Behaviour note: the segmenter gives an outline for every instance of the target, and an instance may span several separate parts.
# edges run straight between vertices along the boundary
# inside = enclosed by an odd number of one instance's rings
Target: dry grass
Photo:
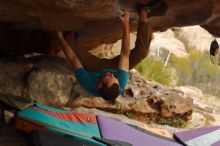
[[[204,100],[208,105],[212,105],[216,107],[220,108],[220,98],[217,97],[212,95],[206,95],[208,94],[204,95]]]

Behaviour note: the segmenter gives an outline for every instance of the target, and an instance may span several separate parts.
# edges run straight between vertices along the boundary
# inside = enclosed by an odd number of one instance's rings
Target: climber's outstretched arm
[[[138,27],[137,34],[137,38],[134,49],[130,51],[129,62],[129,69],[131,69],[137,65],[140,62],[148,55],[150,43],[152,38],[152,34],[153,32],[152,28],[147,22],[147,15],[144,11],[140,13]],[[75,51],[81,60],[83,64],[84,67],[89,71],[95,71],[100,70],[104,68],[109,68],[118,69],[118,63],[119,63],[121,59],[121,55],[119,56],[117,56],[111,59],[104,59],[106,58],[101,59],[95,56],[88,52],[89,51],[85,49],[79,50],[76,49]]]
[[[122,44],[121,52],[120,56],[119,65],[119,69],[126,70],[124,71],[129,71],[129,63],[130,47],[130,41],[129,24],[129,15],[127,11],[125,11],[123,15],[119,17],[121,21],[123,29]]]
[[[66,56],[66,57],[70,62],[72,66],[74,71],[75,71],[80,68],[82,68],[82,65],[79,59],[73,50],[70,46],[66,41],[63,36],[62,32],[56,32],[58,33],[58,37],[61,43],[62,47],[62,49],[64,53]]]
[[[148,53],[149,53],[150,43],[152,39],[152,35],[153,31],[152,27],[148,23],[147,16],[147,12],[143,10],[141,10],[139,14],[139,19],[137,31],[137,38],[135,44],[135,48],[130,51],[129,62],[129,69],[131,69],[137,65],[139,63],[146,57],[147,57]],[[116,63],[119,59],[119,56],[118,56],[109,61],[112,66],[115,65],[115,61]]]

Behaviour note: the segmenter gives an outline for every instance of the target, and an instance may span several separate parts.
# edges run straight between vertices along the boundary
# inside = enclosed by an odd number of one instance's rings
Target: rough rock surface
[[[23,70],[22,74],[19,76],[24,76],[24,80],[17,81],[16,86],[17,92],[10,92],[10,94],[21,96],[25,96],[29,97],[34,98],[37,102],[52,106],[61,107],[81,107],[81,106],[100,109],[114,113],[124,114],[125,115],[130,116],[141,121],[147,122],[149,118],[156,118],[154,119],[166,118],[170,119],[175,118],[180,118],[184,120],[188,120],[191,118],[192,110],[192,100],[189,99],[182,94],[175,90],[172,90],[156,83],[151,82],[147,82],[138,74],[136,72],[132,73],[131,79],[122,95],[118,97],[115,104],[109,103],[104,100],[100,97],[93,97],[80,86],[75,79],[74,74],[69,65],[64,58],[57,57],[53,56],[43,56],[31,59],[25,60],[26,64],[32,63],[32,67],[27,70]],[[2,74],[0,74],[5,83],[4,86],[0,86],[0,90],[2,93],[4,88],[9,90],[12,83],[13,75],[11,79],[9,74],[5,74],[6,71],[11,72],[16,75],[19,73],[19,69],[15,70],[7,67],[8,62],[2,70]],[[22,77],[17,76],[18,79]],[[12,64],[16,64],[15,62]],[[0,63],[4,64],[3,62]]]
[[[23,91],[25,87],[26,84],[25,83],[27,74],[31,69],[33,65],[32,63],[21,63],[23,62],[18,63],[5,61],[1,60],[0,63],[0,92],[2,93],[9,94],[13,94],[18,96],[22,96],[23,95]]]
[[[92,97],[94,98],[83,96],[83,95],[67,105],[71,107],[80,107],[80,106],[92,108],[92,107],[106,111],[110,111],[116,113],[124,114],[140,121],[149,122],[148,120],[152,118],[159,120],[158,118],[180,118],[187,121],[191,119],[192,109],[192,100],[186,97],[182,92],[175,90],[170,89],[159,84],[152,82],[147,82],[143,79],[135,72],[131,72],[133,77],[129,82],[125,90],[122,95],[117,98],[116,104],[112,104],[105,101],[99,97]]]
[[[93,35],[88,32],[92,32],[96,31],[96,37],[98,37],[98,32],[100,36],[106,32],[107,30],[109,34],[117,31],[117,27],[114,27],[119,25],[117,21],[117,16],[120,12],[120,8],[126,8],[135,15],[131,18],[134,20],[137,14],[136,8],[137,0],[132,0],[128,1],[122,0],[111,0],[103,2],[102,0],[95,0],[91,1],[83,0],[73,0],[67,1],[63,0],[47,1],[41,0],[37,1],[21,0],[10,2],[6,0],[2,0],[0,7],[1,17],[1,21],[8,22],[13,22],[18,24],[12,25],[13,27],[18,28],[25,28],[31,27],[48,29],[55,30],[81,30],[81,32],[86,34],[85,36]],[[175,1],[169,0],[165,0],[168,6],[167,13],[159,17],[154,17],[160,9],[156,10],[156,9],[151,12],[152,19],[149,20],[153,27],[157,30],[164,30],[171,27],[176,26],[183,26],[190,25],[201,24],[214,33],[219,34],[218,30],[219,26],[220,2],[217,0],[202,0],[204,1],[196,0],[191,1],[179,0]],[[97,28],[103,31],[97,32]],[[149,2],[152,0],[148,0]],[[112,32],[110,31],[115,30]]]
[[[6,56],[23,54],[33,52],[49,53],[50,51],[51,38],[49,34],[48,30],[54,30],[71,31],[76,33],[70,33],[67,39],[70,42],[71,46],[80,50],[77,54],[82,54],[87,51],[102,44],[107,44],[112,43],[120,39],[122,32],[121,25],[117,15],[121,12],[120,8],[126,8],[130,12],[131,18],[131,31],[136,31],[137,19],[138,15],[136,10],[137,0],[132,0],[128,1],[122,0],[109,0],[104,2],[101,0],[86,1],[88,0],[72,0],[68,1],[64,0],[47,1],[43,0],[34,1],[26,0],[19,0],[15,1],[1,0],[0,9],[0,36],[5,36],[0,38],[0,47],[1,55]],[[155,31],[165,30],[172,27],[180,26],[200,25],[216,36],[220,36],[219,26],[220,16],[220,0],[194,0],[190,1],[182,0],[164,0],[168,6],[167,13],[159,14],[165,6],[153,10],[149,15],[149,23],[151,24]]]
[[[144,81],[137,73],[133,72],[130,80],[125,92],[117,99],[116,104],[107,103],[101,97],[93,97],[88,93],[75,81],[72,70],[67,62],[62,58],[50,56],[45,56],[41,57],[38,57],[26,60],[21,61],[0,61],[1,67],[0,77],[2,82],[0,82],[3,86],[0,86],[0,92],[4,92],[4,90],[12,94],[26,96],[30,88],[27,81],[31,78],[32,74],[38,74],[37,78],[42,77],[45,79],[35,84],[39,87],[43,86],[46,87],[43,91],[38,88],[34,88],[32,89],[40,92],[35,97],[38,102],[51,105],[53,106],[69,108],[74,108],[74,111],[102,115],[118,119],[126,123],[141,127],[147,130],[151,130],[152,127],[158,129],[153,129],[153,132],[158,132],[169,137],[171,136],[173,132],[182,131],[190,128],[219,125],[220,117],[220,107],[209,105],[202,97],[202,93],[200,90],[189,87],[169,88],[158,84],[154,82]],[[29,141],[30,139],[30,135],[21,132],[15,129],[13,123],[9,123],[6,125],[0,124],[0,145],[5,145],[14,146],[21,145],[25,146],[31,145]],[[138,121],[147,122],[148,116],[160,116],[160,119],[169,117],[173,118],[181,116],[184,119],[188,119],[189,121],[185,128],[177,128],[164,125],[160,125],[152,123],[148,124],[142,123]],[[12,90],[5,90],[8,89],[12,89],[12,79],[16,78],[16,92],[12,92]],[[50,96],[57,92],[64,89],[63,94],[59,94],[53,97]],[[56,86],[57,77],[62,77],[59,79],[62,86]],[[69,87],[62,88],[68,84],[72,89],[70,94]],[[12,115],[8,112],[6,112],[6,116],[10,115],[8,121]],[[84,109],[82,106],[89,107]],[[69,83],[61,83],[66,81]],[[73,82],[72,86],[69,82]],[[53,75],[48,77],[48,74]],[[34,77],[32,81],[36,80]],[[136,119],[136,120],[129,119],[131,118]],[[107,111],[109,112],[104,112],[103,110]]]
[[[190,120],[191,126],[197,127],[213,125],[219,124],[219,116],[220,111],[218,105],[209,104],[203,97],[203,93],[199,90],[193,87],[180,87],[170,88],[151,81],[144,81],[136,72],[132,71],[132,76],[125,90],[122,95],[118,97],[115,104],[109,103],[98,97],[94,97],[83,89],[75,79],[73,72],[65,59],[59,57],[49,56],[42,56],[20,61],[11,61],[1,60],[1,75],[0,73],[1,81],[0,92],[20,96],[30,96],[39,102],[45,104],[58,107],[70,107],[74,108],[83,106],[89,108],[95,108],[113,113],[122,114],[134,119],[145,122],[153,118],[167,119],[174,118],[180,118],[186,120]]]

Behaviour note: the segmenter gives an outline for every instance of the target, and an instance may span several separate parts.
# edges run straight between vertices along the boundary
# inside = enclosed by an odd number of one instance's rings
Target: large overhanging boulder
[[[86,52],[91,49],[105,43],[112,43],[121,38],[122,32],[120,21],[117,16],[121,13],[121,9],[126,9],[129,11],[131,19],[130,24],[130,31],[136,31],[138,16],[136,8],[138,0],[89,0],[21,0],[12,1],[6,0],[0,0],[0,51],[2,56],[9,55],[21,55],[32,52],[49,53],[50,35],[49,31],[53,31],[57,30],[75,32],[73,33],[69,33],[68,37],[66,38],[72,47],[76,48],[78,55],[83,56],[83,52]],[[163,15],[159,15],[163,8],[163,6],[158,9],[154,9],[150,14],[149,22],[155,31],[162,31],[172,27],[177,27],[195,25],[200,25],[211,33],[216,36],[220,36],[220,0],[190,0],[192,1],[184,0],[164,0],[168,7],[167,11]],[[87,58],[87,60],[96,60],[93,58]]]
[[[131,17],[134,23],[136,20],[137,14],[136,8],[137,0],[110,0],[106,1],[100,0],[68,0],[70,1],[62,0],[40,0],[36,1],[30,0],[19,0],[15,1],[1,0],[0,9],[0,20],[6,22],[13,22],[18,25],[14,25],[15,28],[38,28],[54,30],[65,30],[81,32],[83,36],[87,37],[96,36],[98,37],[104,35],[110,36],[116,32],[120,32],[120,28],[119,23],[117,16],[121,11],[120,9],[128,9],[131,13]],[[168,6],[167,13],[162,16],[158,17],[151,17],[148,21],[151,23],[155,30],[164,30],[171,27],[177,26],[200,25],[204,26],[209,31],[219,36],[220,34],[219,30],[220,24],[219,25],[220,17],[220,1],[216,0],[193,0],[189,1],[183,0],[165,0]],[[133,23],[134,27],[137,24]],[[96,33],[90,34],[95,31]]]

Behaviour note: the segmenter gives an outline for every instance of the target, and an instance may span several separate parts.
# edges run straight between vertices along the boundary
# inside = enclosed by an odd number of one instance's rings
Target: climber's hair
[[[104,98],[104,99],[109,101],[113,101],[118,97],[120,93],[120,89],[118,84],[114,83],[111,87],[103,86],[102,89],[101,87],[99,91],[102,98]]]

